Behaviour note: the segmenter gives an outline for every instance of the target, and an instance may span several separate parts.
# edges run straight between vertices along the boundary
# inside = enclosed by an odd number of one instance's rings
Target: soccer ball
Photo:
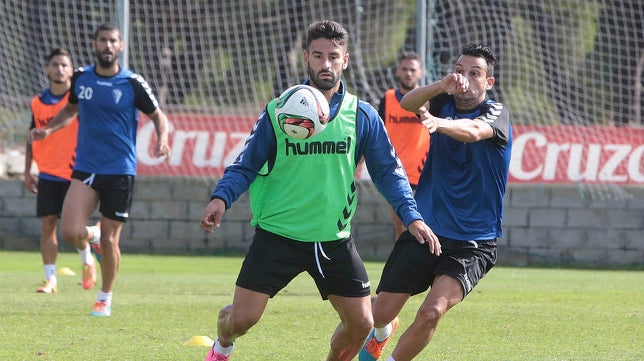
[[[330,110],[328,102],[322,93],[317,89],[307,85],[297,85],[286,89],[279,97],[275,109],[275,115],[280,128],[289,136],[299,139],[306,139],[315,136],[324,130],[328,122]]]

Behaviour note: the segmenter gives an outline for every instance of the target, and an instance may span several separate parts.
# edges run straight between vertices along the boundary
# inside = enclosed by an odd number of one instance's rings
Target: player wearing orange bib
[[[430,136],[428,131],[422,124],[417,114],[407,111],[400,106],[400,101],[405,94],[419,86],[419,81],[424,74],[421,65],[420,56],[412,51],[404,51],[400,54],[396,74],[398,86],[387,90],[380,102],[378,111],[385,124],[389,137],[406,172],[411,186],[415,191],[429,148]],[[405,230],[405,226],[395,212],[390,208],[394,225],[396,240]]]
[[[24,178],[24,183],[27,190],[37,194],[37,215],[41,220],[40,249],[44,267],[45,282],[37,291],[43,293],[53,293],[57,291],[56,262],[58,249],[57,232],[57,222],[61,212],[64,198],[71,181],[72,168],[74,164],[78,123],[76,118],[70,126],[45,141],[26,144],[26,160]],[[50,86],[42,91],[32,99],[30,107],[33,116],[31,128],[44,128],[57,113],[67,103],[73,70],[70,53],[67,49],[55,48],[47,58],[46,71]],[[83,288],[88,289],[92,288],[96,281],[96,272],[94,259],[89,246],[78,250],[81,256],[83,275]],[[100,238],[100,228],[88,227],[88,239]],[[37,182],[31,173],[32,161],[37,164],[39,173]]]
[[[78,127],[78,123],[75,119],[73,124],[63,132],[57,134],[46,142],[42,142],[31,144],[32,157],[37,163],[40,176],[48,178],[53,177],[70,181],[75,157],[76,139],[76,135]],[[53,88],[47,88],[33,98],[30,104],[33,117],[32,122],[32,127],[43,128],[66,103],[69,96],[68,89],[62,94],[55,94]]]

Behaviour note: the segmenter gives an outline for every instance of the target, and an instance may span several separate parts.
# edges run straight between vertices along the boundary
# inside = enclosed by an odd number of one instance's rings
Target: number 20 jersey
[[[138,111],[149,115],[157,109],[158,103],[146,81],[139,75],[125,68],[121,68],[115,76],[107,77],[97,75],[94,65],[77,69],[72,77],[71,90],[69,102],[73,104],[78,104],[78,119],[79,123],[76,161],[74,169],[85,172],[99,174],[119,174],[136,175],[136,135],[138,124]]]

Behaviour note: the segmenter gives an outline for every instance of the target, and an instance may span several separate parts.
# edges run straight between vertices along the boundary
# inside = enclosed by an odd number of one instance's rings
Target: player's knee
[[[377,327],[382,327],[386,325],[392,321],[396,316],[396,314],[391,312],[388,310],[384,308],[378,307],[374,307],[373,310],[373,315],[374,325]]]
[[[366,338],[371,331],[374,326],[374,321],[372,317],[369,317],[369,319],[365,321],[362,327],[362,331],[364,335],[364,338]]]
[[[373,328],[374,324],[373,318],[369,315],[359,319],[351,320],[350,322],[346,322],[345,325],[349,337],[353,337],[357,339],[365,339]]]
[[[85,228],[79,228],[67,226],[63,224],[61,228],[61,235],[63,239],[66,243],[70,245],[77,246],[80,241],[86,237],[86,232],[87,232]]]
[[[242,312],[232,313],[232,306],[228,305],[220,311],[220,318],[226,318],[232,334],[239,336],[244,334],[258,322],[262,314],[257,315],[253,312]]]
[[[386,306],[387,303],[383,304],[377,304],[377,297],[372,297],[372,311],[374,323],[375,327],[383,327],[390,323],[397,315],[397,310],[391,307]]]
[[[365,329],[367,334],[368,334],[374,326],[374,321],[372,315],[369,315],[369,317],[365,318],[361,324],[361,329],[364,333]]]
[[[104,249],[114,250],[118,248],[118,243],[114,238],[107,236],[103,237],[103,235],[100,240],[101,246]]]
[[[440,320],[442,316],[446,313],[446,309],[436,304],[431,304],[427,305],[423,305],[418,311],[416,319],[417,322],[421,322],[425,327],[429,327],[436,326]]]

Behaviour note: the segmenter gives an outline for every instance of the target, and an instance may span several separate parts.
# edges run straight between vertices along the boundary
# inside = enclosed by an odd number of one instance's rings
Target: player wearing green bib
[[[274,116],[276,99],[270,102],[267,108],[267,114],[270,118],[276,139],[275,161],[269,173],[267,164],[260,172],[250,187],[250,197],[253,216],[251,224],[277,234],[304,242],[326,241],[348,238],[351,234],[349,221],[355,212],[357,202],[355,181],[352,176],[356,168],[356,112],[358,108],[358,98],[350,94],[346,94],[336,115],[323,132],[312,138],[303,140],[292,138],[281,131]],[[324,200],[319,199],[323,192]]]
[[[332,304],[340,319],[340,324],[331,337],[331,348],[326,360],[352,360],[358,353],[373,324],[368,276],[351,236],[351,221],[356,211],[357,193],[354,175],[358,164],[363,158],[374,183],[418,241],[427,244],[431,252],[440,254],[440,245],[435,235],[425,224],[417,209],[409,183],[386,133],[383,122],[373,107],[347,92],[341,77],[350,57],[347,51],[348,33],[341,24],[330,21],[321,21],[309,25],[304,60],[310,79],[307,83],[324,93],[330,105],[330,120],[324,131],[312,138],[302,140],[289,137],[280,129],[274,118],[275,100],[269,102],[248,138],[244,148],[234,163],[229,166],[215,188],[201,219],[201,226],[207,233],[219,226],[224,213],[241,194],[248,190],[253,216],[251,222],[256,231],[237,279],[233,303],[221,309],[218,319],[218,339],[206,357],[207,361],[228,360],[236,338],[244,334],[260,320],[268,301],[300,273],[307,272],[315,281],[322,298]]]

